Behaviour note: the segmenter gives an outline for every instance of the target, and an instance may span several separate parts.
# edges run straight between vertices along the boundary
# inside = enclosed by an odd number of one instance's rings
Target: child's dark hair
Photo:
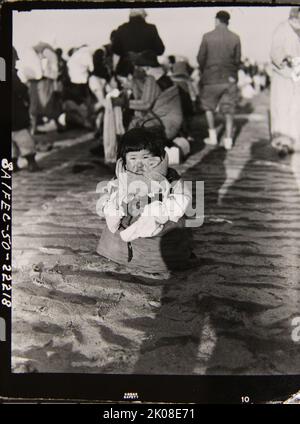
[[[118,150],[118,159],[122,159],[124,165],[126,162],[126,154],[130,152],[139,151],[144,149],[149,151],[152,155],[160,157],[162,160],[165,156],[165,148],[166,142],[164,132],[157,128],[153,128],[137,127],[139,128],[134,128],[126,132],[122,137],[119,143]]]

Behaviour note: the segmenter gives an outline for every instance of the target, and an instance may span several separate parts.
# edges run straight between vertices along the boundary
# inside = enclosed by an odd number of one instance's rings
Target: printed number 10
[[[242,403],[249,403],[250,399],[248,396],[243,396],[241,397]]]

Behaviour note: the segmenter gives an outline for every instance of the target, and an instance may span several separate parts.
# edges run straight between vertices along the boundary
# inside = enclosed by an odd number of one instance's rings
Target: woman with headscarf
[[[273,71],[271,89],[271,117],[272,145],[278,152],[280,156],[285,156],[297,149],[300,149],[300,54],[300,7],[292,7],[290,14],[289,19],[279,25],[274,34],[272,43],[271,56],[273,67]]]

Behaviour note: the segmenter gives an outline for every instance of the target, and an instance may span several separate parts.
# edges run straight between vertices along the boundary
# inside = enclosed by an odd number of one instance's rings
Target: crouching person
[[[13,59],[12,82],[12,158],[14,171],[18,171],[20,169],[18,166],[18,158],[21,157],[27,159],[28,165],[28,170],[32,172],[40,170],[35,160],[35,156],[36,152],[35,143],[30,133],[29,99],[26,85],[22,83],[17,74],[16,64],[18,57],[16,50],[13,47]]]
[[[180,97],[178,88],[160,65],[154,52],[150,51],[146,51],[139,54],[135,59],[136,68],[146,74],[142,85],[133,86],[134,99],[129,101],[129,108],[133,111],[135,115],[130,125],[130,128],[143,125],[150,127],[161,126],[165,133],[166,137],[166,144],[169,144],[178,134],[181,128],[183,121],[183,116]]]
[[[164,149],[165,141],[160,132],[145,128],[134,128],[125,133],[120,143],[116,168],[116,178],[107,185],[97,205],[97,212],[106,218],[106,226],[102,234],[97,250],[98,254],[120,264],[152,274],[162,273],[168,271],[186,269],[192,256],[190,233],[185,227],[185,214],[191,199],[191,194],[185,190],[183,183],[176,171],[168,167],[168,159]]]

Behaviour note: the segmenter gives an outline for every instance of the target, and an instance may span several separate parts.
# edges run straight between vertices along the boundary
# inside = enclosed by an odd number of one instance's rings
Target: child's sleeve
[[[180,179],[174,186],[172,190],[166,198],[162,201],[155,201],[145,206],[141,215],[136,222],[120,233],[121,238],[125,241],[132,241],[141,237],[152,237],[158,235],[163,229],[165,224],[169,221],[177,222],[185,213],[192,197],[190,192]]]
[[[170,192],[165,198],[162,202],[158,201],[155,201],[148,205],[146,205],[142,214],[142,215],[147,216],[153,216],[158,223],[163,224],[169,220],[174,222],[178,222],[178,221],[185,213],[187,209],[192,197],[190,192],[184,184],[182,180],[178,180]]]

